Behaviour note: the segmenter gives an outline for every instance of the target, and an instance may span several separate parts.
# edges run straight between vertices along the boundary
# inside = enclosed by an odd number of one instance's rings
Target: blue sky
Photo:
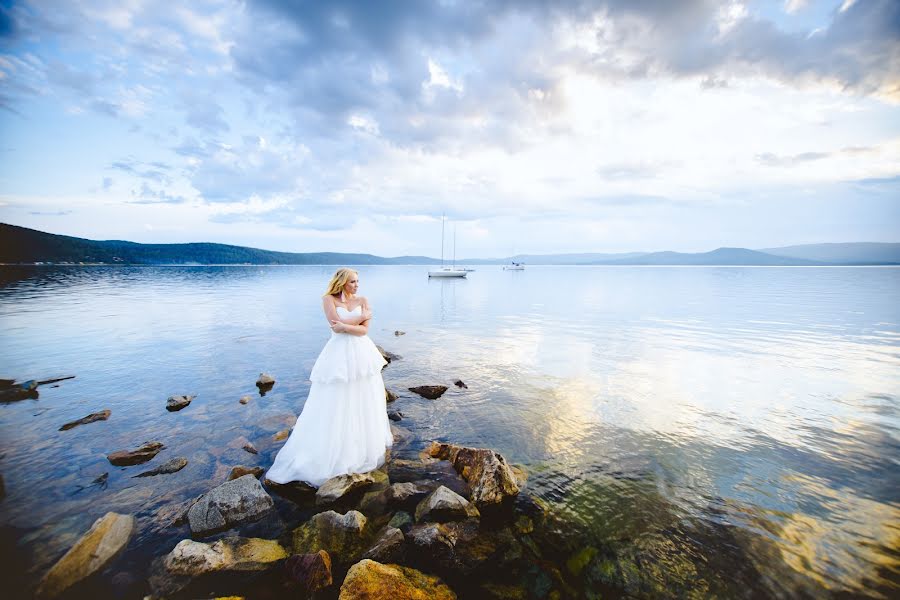
[[[440,214],[456,229],[459,256],[501,256],[519,253],[709,250],[723,245],[759,248],[800,243],[900,240],[900,3],[892,0],[776,1],[643,0],[639,1],[356,2],[206,1],[169,4],[139,0],[87,2],[46,0],[0,5],[0,221],[87,238],[163,242],[212,241],[291,251],[367,252],[381,255],[440,254]]]

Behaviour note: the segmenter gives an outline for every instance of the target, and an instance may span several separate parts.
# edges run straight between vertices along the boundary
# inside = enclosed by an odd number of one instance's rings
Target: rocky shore
[[[544,504],[526,493],[526,473],[490,448],[468,448],[438,441],[410,448],[414,437],[409,430],[393,423],[394,447],[386,453],[384,464],[375,471],[337,476],[316,488],[297,482],[284,486],[261,478],[265,469],[234,464],[226,481],[195,498],[176,498],[162,510],[154,528],[184,529],[186,536],[153,557],[144,585],[134,581],[129,589],[153,598],[188,598],[222,596],[253,597],[263,589],[266,597],[353,598],[490,598],[571,597],[560,570],[544,558],[533,537],[548,515]],[[141,536],[135,516],[111,512],[96,521],[46,573],[35,591],[36,598],[77,597],[89,590],[106,589],[97,579],[108,575],[131,539]],[[114,450],[106,457],[113,466],[127,467],[151,462],[165,446],[165,440],[152,440],[131,448]],[[160,477],[179,472],[189,461],[179,456],[150,469],[138,470],[131,478]],[[437,401],[448,386],[426,385],[410,389],[420,400]],[[172,395],[161,407],[173,413],[187,407],[196,395]],[[109,409],[61,426],[60,431],[110,418]],[[262,373],[256,383],[262,396],[277,384],[272,375]],[[232,442],[253,455],[258,451],[245,437]],[[388,408],[392,421],[403,421],[403,412]],[[285,440],[289,429],[273,435],[274,442]],[[387,389],[386,400],[393,403],[399,396]],[[382,351],[391,362],[401,357]],[[252,398],[243,396],[239,404],[247,404]]]

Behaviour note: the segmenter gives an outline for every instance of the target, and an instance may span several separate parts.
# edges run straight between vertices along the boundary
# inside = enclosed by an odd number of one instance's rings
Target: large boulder
[[[192,534],[202,536],[227,529],[245,521],[257,519],[273,508],[275,502],[265,491],[259,481],[252,475],[248,474],[220,485],[201,497],[188,511],[188,518]]]
[[[440,486],[423,499],[416,508],[415,517],[417,522],[428,521],[444,522],[465,519],[469,517],[480,517],[478,509],[464,498],[444,486]]]
[[[227,537],[208,544],[188,539],[180,541],[164,560],[165,567],[171,574],[195,577],[211,572],[232,571],[264,571],[288,557],[288,553],[277,541],[257,538]]]
[[[380,563],[372,560],[364,559],[351,567],[345,578],[340,591],[340,600],[395,600],[401,598],[407,600],[455,600],[457,596],[440,578],[404,566]]]
[[[148,442],[135,450],[130,451],[126,450],[122,450],[111,453],[107,457],[110,463],[116,466],[130,466],[147,462],[156,456],[165,446],[159,442]]]
[[[352,510],[343,515],[332,510],[316,514],[307,522],[293,530],[293,551],[298,554],[314,553],[320,550],[326,550],[337,568],[348,566],[360,558],[367,546],[368,538],[366,528],[367,519],[362,513]]]
[[[285,564],[285,568],[290,579],[300,584],[307,595],[330,586],[333,582],[331,569],[332,563],[329,554],[323,549],[315,553],[305,554],[295,554],[288,558]]]
[[[41,581],[35,594],[36,598],[53,598],[63,593],[73,585],[107,566],[126,545],[132,535],[134,527],[134,517],[130,515],[123,515],[108,511],[103,517],[96,520],[92,526],[63,557],[58,560]]]
[[[429,455],[435,458],[449,461],[455,469],[471,486],[471,500],[479,509],[498,505],[518,495],[519,487],[515,475],[503,456],[493,450],[481,448],[469,448],[435,442],[433,442],[428,450]]]

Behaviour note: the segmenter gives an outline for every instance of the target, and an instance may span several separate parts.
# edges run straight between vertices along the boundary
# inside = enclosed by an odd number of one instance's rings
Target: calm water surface
[[[637,595],[780,597],[866,596],[886,598],[900,594],[900,268],[530,267],[519,273],[482,266],[466,280],[427,280],[425,267],[360,267],[361,289],[376,310],[369,337],[404,358],[384,370],[386,385],[402,395],[396,404],[417,439],[413,452],[432,439],[494,448],[529,471],[527,490],[552,506],[548,543],[563,570],[575,574],[587,594],[613,561]],[[39,398],[0,405],[0,468],[7,494],[0,504],[3,552],[12,590],[27,590],[97,517],[110,510],[137,515],[139,531],[111,572],[132,591],[145,578],[148,559],[168,552],[186,533],[159,526],[158,515],[222,482],[233,464],[268,466],[279,446],[271,434],[291,426],[307,395],[309,370],[329,333],[320,309],[320,296],[333,267],[0,268],[0,376],[19,380],[76,374],[56,387],[41,386]],[[152,464],[184,455],[191,463],[177,474],[135,480],[142,467],[112,468],[105,455],[149,440],[163,441],[167,447]],[[404,391],[412,385],[451,383],[458,378],[468,383],[432,403]],[[60,433],[59,425],[108,407],[112,418]],[[198,394],[190,407],[173,414],[163,409],[171,394]],[[279,383],[263,398],[253,385],[262,370],[273,374]],[[253,457],[240,448],[249,439],[261,452]],[[565,564],[572,557],[588,558],[586,568]],[[245,407],[236,400],[252,392],[254,399]]]

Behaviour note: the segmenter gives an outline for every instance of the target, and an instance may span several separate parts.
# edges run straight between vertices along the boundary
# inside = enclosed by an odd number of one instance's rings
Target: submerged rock
[[[258,450],[256,448],[251,442],[246,442],[242,447],[242,449],[252,454],[258,454]]]
[[[133,477],[147,477],[165,474],[170,474],[179,471],[188,464],[188,460],[182,457],[178,457],[170,460],[156,468],[149,471],[145,471]]]
[[[131,451],[125,450],[116,451],[107,456],[109,462],[115,466],[128,466],[145,463],[155,457],[165,446],[159,442],[148,442],[139,448]]]
[[[169,397],[167,400],[166,409],[171,412],[179,411],[189,405],[196,396],[197,395],[175,395]]]
[[[400,330],[395,330],[394,333],[395,336],[400,336],[405,335],[405,332]]]
[[[273,440],[277,442],[285,440],[290,436],[291,429],[286,429],[278,432],[273,436]]]
[[[89,531],[83,535],[65,555],[57,561],[41,581],[35,594],[36,598],[53,598],[63,593],[73,585],[107,566],[126,545],[132,535],[134,527],[134,516],[110,512],[95,521]]]
[[[460,388],[468,389],[468,386],[461,380],[456,380],[453,384]]]
[[[398,421],[402,420],[402,418],[403,414],[399,411],[395,410],[389,410],[387,413],[389,419],[393,421]]]
[[[433,400],[442,396],[447,390],[447,386],[439,385],[425,385],[427,386],[410,387],[409,390],[425,398]]]
[[[396,401],[398,399],[398,395],[395,393],[387,389],[385,389],[386,402],[389,403]]]
[[[188,511],[188,519],[192,533],[196,535],[206,535],[229,528],[244,521],[257,519],[273,508],[274,502],[256,478],[251,475],[245,475],[236,479],[223,483],[201,497]]]
[[[340,590],[340,600],[396,600],[400,598],[410,600],[455,600],[457,596],[439,577],[423,573],[415,569],[398,565],[384,564],[365,558],[351,567],[346,576]]]
[[[63,431],[71,429],[79,425],[86,424],[98,421],[104,421],[108,419],[111,414],[111,410],[106,409],[100,412],[90,414],[80,419],[65,424],[60,427],[58,431]]]
[[[303,554],[296,554],[289,557],[284,565],[290,579],[300,584],[308,595],[332,585],[332,562],[328,552],[320,549],[317,553]]]
[[[256,467],[234,466],[232,469],[228,477],[228,481],[236,479],[245,475],[252,475],[258,479],[264,474],[265,470],[261,467]]]
[[[443,485],[458,494],[468,499],[472,498],[469,484],[455,469],[448,461],[430,459],[424,460],[413,460],[393,459],[388,465],[388,474],[392,482],[401,483],[409,482],[414,483],[420,488],[428,487],[426,494],[431,492],[437,485]]]
[[[415,517],[417,522],[428,521],[442,522],[459,520],[480,515],[477,508],[464,498],[450,490],[444,486],[440,486],[419,503],[416,509]]]
[[[515,475],[503,456],[493,450],[480,448],[469,448],[433,442],[427,452],[433,457],[449,461],[460,475],[468,482],[472,490],[471,500],[480,508],[492,505],[498,505],[507,499],[515,497],[520,492]]]
[[[252,396],[250,395],[245,395],[240,398],[239,401],[242,404],[247,404],[252,400]]]
[[[257,538],[227,537],[209,544],[188,539],[180,541],[164,560],[165,567],[172,574],[194,577],[212,572],[229,571],[263,571],[269,569],[272,565],[287,558],[289,553],[276,541]]]
[[[272,376],[267,373],[261,373],[256,383],[257,387],[267,386],[271,386],[275,384],[276,380]]]

